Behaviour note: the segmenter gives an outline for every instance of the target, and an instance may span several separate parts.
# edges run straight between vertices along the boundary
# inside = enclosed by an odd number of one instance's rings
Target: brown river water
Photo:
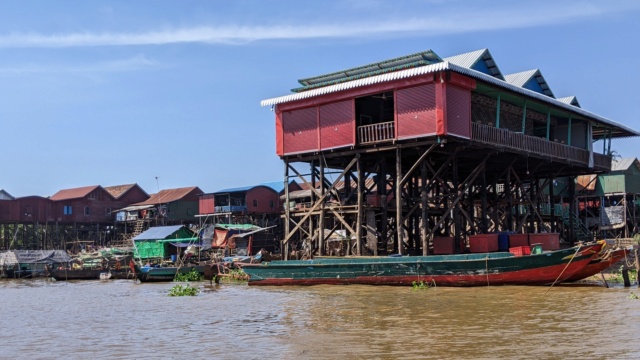
[[[640,359],[640,300],[629,298],[633,294],[640,294],[639,288],[583,286],[527,287],[508,286],[498,287],[413,289],[409,287],[363,286],[251,287],[246,285],[195,283],[202,291],[196,297],[168,297],[168,291],[175,283],[141,284],[128,280],[58,282],[36,278],[32,280],[0,280],[0,359],[174,359],[346,359],[626,359]]]

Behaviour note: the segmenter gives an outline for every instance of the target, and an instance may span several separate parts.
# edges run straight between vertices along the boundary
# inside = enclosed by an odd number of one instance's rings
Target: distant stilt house
[[[309,200],[302,209],[285,206],[284,233],[285,257],[291,250],[308,249],[319,256],[327,252],[327,229],[342,229],[349,244],[346,254],[433,254],[435,238],[450,238],[453,252],[471,251],[470,238],[494,232],[541,233],[558,234],[564,243],[571,244],[581,239],[582,222],[576,203],[575,181],[568,181],[567,197],[558,196],[554,185],[557,179],[589,174],[602,174],[611,170],[611,139],[640,135],[637,131],[581,108],[575,96],[557,99],[539,69],[503,75],[488,48],[472,52],[443,58],[430,50],[299,80],[300,85],[289,94],[260,102],[273,111],[276,128],[275,152],[284,162],[284,183],[292,180],[311,184]],[[557,213],[554,208],[569,204],[566,215]],[[290,204],[292,197],[286,191],[284,203]],[[376,186],[366,185],[371,178]],[[342,180],[347,186],[338,186]]]
[[[0,277],[15,278],[26,278],[46,275],[49,271],[60,266],[67,266],[71,258],[65,251],[61,250],[9,250],[4,252],[0,252]]]
[[[147,200],[132,204],[124,208],[118,209],[116,217],[118,222],[128,222],[145,223],[144,228],[151,226],[160,226],[184,224],[193,224],[197,222],[196,217],[198,214],[199,198],[204,192],[196,186],[190,187],[162,190],[155,194],[152,194]]]
[[[584,220],[598,231],[600,237],[607,238],[628,238],[637,234],[640,230],[640,161],[636,158],[622,158],[612,160],[611,172],[597,175],[584,175],[577,178],[576,185],[579,192],[576,207],[579,207],[581,216]]]

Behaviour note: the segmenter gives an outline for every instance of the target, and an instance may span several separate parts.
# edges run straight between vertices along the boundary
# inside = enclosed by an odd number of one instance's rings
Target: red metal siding
[[[471,91],[467,89],[462,88],[448,84],[446,87],[446,110],[447,122],[446,133],[449,135],[455,135],[466,138],[470,138],[471,128]]]
[[[199,197],[199,213],[200,215],[211,214],[215,212],[214,194],[206,194]]]
[[[354,112],[354,104],[353,100],[344,101],[320,106],[319,112],[320,122],[320,149],[328,149],[355,145],[354,132],[355,125]]]
[[[283,129],[282,120],[282,112],[277,111],[276,114],[276,153],[279,157],[280,156],[284,155]]]
[[[313,107],[297,110],[287,111],[282,114],[283,120],[283,136],[284,154],[289,154],[319,150],[318,137],[317,107]]]
[[[397,135],[399,139],[435,134],[436,130],[436,109],[435,84],[429,84],[400,90],[396,91],[397,124]]]
[[[259,186],[247,191],[246,197],[246,205],[248,213],[279,213],[279,196],[273,189],[263,186]]]

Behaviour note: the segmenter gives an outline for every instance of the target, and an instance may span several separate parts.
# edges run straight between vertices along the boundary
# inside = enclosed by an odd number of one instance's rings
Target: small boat
[[[50,276],[56,280],[60,281],[73,280],[103,280],[103,277],[123,279],[127,278],[128,269],[113,270],[97,269],[55,269],[50,272]],[[107,275],[101,275],[103,274],[109,274]]]
[[[630,253],[630,249],[621,248],[604,251],[597,255],[588,263],[586,267],[567,278],[564,282],[574,282],[588,278],[601,272],[607,269],[625,257]]]
[[[136,277],[142,282],[152,282],[173,281],[177,274],[186,274],[194,270],[204,276],[204,265],[190,265],[179,267],[159,267],[143,266],[141,267],[137,264],[132,264],[133,266]]]
[[[100,280],[109,280],[111,278],[112,274],[109,272],[101,272],[99,276]]]
[[[395,285],[432,284],[439,286],[533,285],[548,285],[563,281],[580,271],[601,251],[603,243],[598,242],[550,252],[521,256],[506,252],[421,256],[375,257],[331,257],[306,260],[291,260],[264,262],[257,264],[239,264],[249,277],[248,285],[296,285],[343,284]]]

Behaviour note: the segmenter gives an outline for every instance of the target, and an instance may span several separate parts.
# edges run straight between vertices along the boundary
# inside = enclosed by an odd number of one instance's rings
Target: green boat
[[[447,255],[383,257],[326,257],[309,260],[289,260],[266,262],[255,264],[239,264],[249,277],[248,285],[302,285],[335,284],[404,285],[419,283],[434,284],[438,286],[534,285],[547,285],[567,279],[587,266],[593,257],[601,251],[603,244],[598,242],[555,251],[519,256],[506,252]]]
[[[180,267],[158,267],[144,266],[140,267],[139,265],[134,263],[132,265],[137,279],[143,282],[163,282],[173,281],[177,274],[186,274],[194,270],[204,276],[204,265],[192,265]]]

